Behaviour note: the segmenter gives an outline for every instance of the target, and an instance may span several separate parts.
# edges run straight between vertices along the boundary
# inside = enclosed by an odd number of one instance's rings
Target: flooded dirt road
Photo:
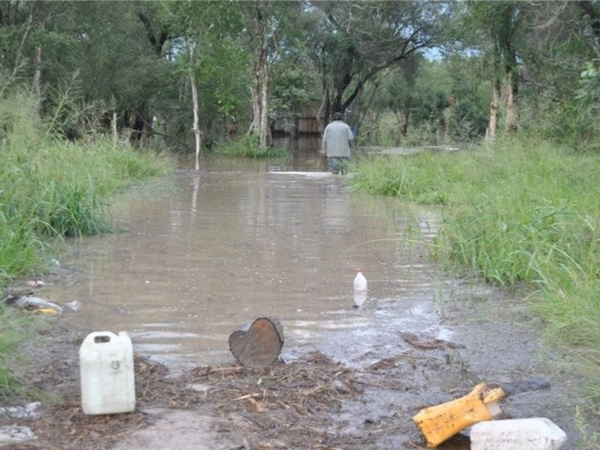
[[[207,171],[182,171],[161,185],[135,191],[114,208],[114,216],[121,233],[75,242],[65,267],[72,269],[73,282],[64,289],[57,286],[49,294],[58,301],[80,300],[83,314],[94,329],[127,330],[139,351],[176,369],[190,365],[230,363],[227,338],[238,326],[263,315],[274,316],[284,324],[286,340],[284,359],[293,359],[297,354],[319,349],[347,363],[363,361],[368,351],[397,351],[397,330],[444,330],[432,316],[431,302],[437,283],[434,266],[428,261],[417,234],[434,235],[433,215],[388,201],[352,194],[340,179],[323,172]],[[369,297],[361,310],[355,310],[352,283],[357,268],[362,268],[369,281]],[[406,233],[418,223],[421,229]]]
[[[421,408],[445,402],[471,390],[479,382],[507,384],[540,377],[549,382],[506,397],[501,406],[507,417],[548,417],[570,435],[565,449],[584,448],[576,417],[578,380],[557,364],[561,357],[545,348],[537,332],[539,324],[520,298],[475,283],[441,276],[425,248],[434,240],[437,218],[434,212],[386,198],[374,198],[352,192],[340,178],[318,170],[288,171],[266,166],[204,166],[201,171],[183,170],[151,186],[134,189],[111,209],[119,233],[74,241],[61,263],[61,279],[44,289],[44,296],[60,304],[79,300],[78,320],[91,331],[128,331],[137,353],[165,365],[176,374],[195,366],[230,365],[235,362],[228,348],[228,336],[240,326],[262,316],[276,317],[284,327],[285,341],[282,358],[290,364],[315,350],[361,374],[354,380],[365,387],[360,397],[345,402],[335,417],[335,432],[355,436],[358,442],[377,424],[378,436],[367,445],[346,448],[403,448],[421,437],[410,418]],[[362,268],[370,287],[362,307],[355,309],[352,282],[357,268]],[[134,444],[120,448],[138,449]]]

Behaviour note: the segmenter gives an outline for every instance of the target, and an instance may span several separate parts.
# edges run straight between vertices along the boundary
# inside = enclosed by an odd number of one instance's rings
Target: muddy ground
[[[318,351],[263,369],[245,368],[235,364],[210,367],[198,367],[179,374],[171,374],[165,366],[135,354],[136,408],[134,413],[87,417],[81,410],[78,350],[88,331],[75,313],[43,318],[39,335],[23,350],[21,362],[15,372],[24,385],[36,390],[39,394],[24,396],[2,406],[16,406],[37,400],[41,401],[42,418],[35,420],[0,417],[0,425],[19,425],[31,427],[37,439],[7,449],[111,449],[115,450],[162,449],[253,449],[406,449],[426,448],[423,436],[411,419],[421,409],[466,395],[479,381],[504,388],[507,395],[500,403],[503,413],[497,418],[548,417],[569,435],[563,449],[598,448],[592,432],[599,429],[597,417],[585,413],[587,407],[580,389],[583,378],[568,367],[568,352],[561,354],[546,347],[539,331],[543,325],[529,310],[522,296],[480,288],[466,282],[455,286],[438,305],[446,326],[455,331],[448,341],[427,333],[406,333],[398,330],[399,353],[367,365],[347,367]],[[438,447],[442,449],[469,449],[468,429]]]

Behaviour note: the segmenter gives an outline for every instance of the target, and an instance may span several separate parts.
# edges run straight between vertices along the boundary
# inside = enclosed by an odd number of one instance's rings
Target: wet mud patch
[[[547,417],[567,432],[569,439],[561,450],[588,448],[579,428],[577,415],[584,403],[577,389],[579,378],[566,369],[558,352],[548,350],[535,332],[538,324],[533,316],[525,312],[519,300],[504,294],[495,293],[487,298],[478,298],[471,292],[468,300],[456,289],[439,307],[440,320],[410,331],[399,327],[396,332],[377,335],[388,345],[366,349],[353,346],[352,330],[337,331],[322,338],[322,347],[264,369],[253,369],[236,364],[204,365],[174,373],[167,366],[135,353],[136,410],[128,414],[85,416],[81,407],[78,351],[86,335],[80,316],[67,314],[47,318],[39,336],[23,349],[23,359],[29,362],[18,370],[22,384],[44,394],[13,400],[15,406],[39,399],[42,404],[42,419],[27,421],[0,416],[0,425],[16,424],[30,427],[38,439],[8,449],[38,449],[141,450],[157,448],[175,448],[179,450],[333,449],[403,449],[426,448],[424,438],[412,419],[421,409],[453,400],[469,393],[482,380],[490,387],[501,386],[507,395],[500,403],[503,418]],[[468,429],[438,447],[443,450],[469,448]],[[334,357],[342,346],[354,354],[354,358],[341,359]],[[446,332],[440,333],[440,322]]]
[[[164,417],[176,417],[179,422],[172,427],[183,426],[189,434],[198,434],[198,430],[188,428],[193,416],[178,414],[183,410],[206,419],[207,428],[203,442],[206,448],[266,449],[271,448],[358,448],[368,444],[377,446],[377,435],[389,432],[388,426],[379,429],[376,419],[357,418],[367,427],[364,432],[348,432],[348,402],[354,401],[361,404],[367,382],[354,371],[318,352],[313,352],[289,364],[281,363],[262,369],[247,368],[238,365],[197,367],[174,378],[165,366],[135,355],[136,411],[126,414],[87,416],[82,412],[77,373],[78,365],[68,358],[38,367],[39,378],[34,380],[36,387],[54,390],[55,402],[44,408],[43,418],[30,425],[37,436],[37,440],[14,448],[25,449],[76,449],[143,448],[148,436],[137,436],[135,432],[150,430]],[[374,365],[364,373],[377,374],[381,366]],[[159,435],[151,445],[166,444]]]
[[[427,349],[433,355],[416,355],[409,352],[380,360],[363,368],[350,368],[315,350],[289,363],[278,363],[268,368],[256,369],[238,365],[197,367],[174,376],[166,366],[135,354],[136,411],[126,414],[90,416],[82,414],[77,351],[84,336],[59,327],[57,336],[33,350],[38,356],[23,378],[31,386],[52,395],[43,401],[43,417],[29,424],[38,439],[7,449],[49,449],[130,450],[161,447],[188,449],[292,449],[425,448],[425,441],[410,418],[420,409],[437,401],[466,393],[470,387],[456,388],[461,382],[460,372],[446,360],[446,344]],[[445,449],[468,448],[468,437],[457,436],[438,448]],[[423,345],[427,340],[421,336],[419,343]],[[9,423],[4,417],[0,423]]]

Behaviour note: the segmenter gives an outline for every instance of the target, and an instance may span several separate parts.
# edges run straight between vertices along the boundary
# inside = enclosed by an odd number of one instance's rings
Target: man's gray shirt
[[[324,131],[322,141],[322,150],[327,152],[327,157],[350,157],[350,145],[354,138],[353,134],[350,127],[346,123],[341,120],[335,120],[327,125]]]

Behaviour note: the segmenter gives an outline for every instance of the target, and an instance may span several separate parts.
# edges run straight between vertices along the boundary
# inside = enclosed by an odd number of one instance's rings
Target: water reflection
[[[356,308],[360,308],[364,304],[367,299],[367,292],[365,291],[356,291],[355,289],[354,294],[354,305]]]
[[[283,323],[285,336],[284,358],[292,359],[315,348],[349,362],[363,359],[375,346],[392,353],[402,345],[397,336],[398,329],[427,329],[437,324],[432,303],[436,274],[419,239],[407,239],[408,234],[419,233],[419,227],[433,231],[433,216],[391,200],[358,195],[345,186],[342,179],[321,171],[270,172],[264,168],[223,166],[219,162],[200,171],[183,170],[159,186],[137,189],[113,207],[116,224],[128,232],[74,241],[63,265],[72,271],[70,279],[49,288],[52,299],[61,302],[81,300],[80,314],[91,330],[129,331],[136,351],[176,368],[202,364],[225,364],[234,361],[227,344],[229,335],[241,325],[261,316],[275,316]],[[369,299],[353,297],[353,282],[357,266],[369,274]],[[413,314],[414,305],[421,305],[428,314]],[[382,340],[392,344],[380,347]]]
[[[271,171],[327,171],[327,161],[325,157],[321,156],[320,151],[321,139],[319,134],[308,135],[304,135],[300,138],[296,138],[291,136],[286,136],[274,139],[274,145],[277,147],[285,147],[288,151],[288,157],[285,161],[278,164],[273,164],[269,167]]]

